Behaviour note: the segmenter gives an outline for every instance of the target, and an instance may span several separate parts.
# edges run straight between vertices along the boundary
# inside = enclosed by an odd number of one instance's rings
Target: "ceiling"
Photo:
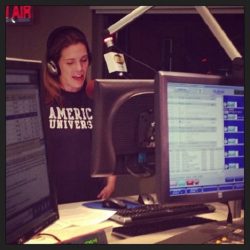
[[[193,14],[197,13],[198,14],[194,6],[152,6],[152,8],[145,13],[150,14]],[[140,6],[90,6],[90,9],[94,10],[96,14],[127,14],[135,9]],[[244,6],[207,6],[212,14],[244,14]]]

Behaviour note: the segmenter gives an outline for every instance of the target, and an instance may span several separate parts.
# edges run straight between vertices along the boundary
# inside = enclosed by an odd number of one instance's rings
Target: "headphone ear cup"
[[[47,66],[49,73],[55,76],[57,76],[59,74],[58,69],[56,65],[53,61],[51,61],[47,63]]]

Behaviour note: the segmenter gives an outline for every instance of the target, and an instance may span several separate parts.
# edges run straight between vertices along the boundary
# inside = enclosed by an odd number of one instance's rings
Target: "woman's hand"
[[[115,190],[116,180],[117,179],[116,176],[111,176],[107,177],[107,183],[106,185],[101,191],[98,195],[97,198],[102,199],[108,199],[114,191]]]

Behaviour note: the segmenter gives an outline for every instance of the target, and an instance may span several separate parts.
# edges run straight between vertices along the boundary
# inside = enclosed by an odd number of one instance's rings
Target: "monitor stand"
[[[228,205],[231,211],[232,216],[233,220],[235,218],[240,218],[241,216],[242,201],[240,200],[234,200],[232,201],[228,201]]]

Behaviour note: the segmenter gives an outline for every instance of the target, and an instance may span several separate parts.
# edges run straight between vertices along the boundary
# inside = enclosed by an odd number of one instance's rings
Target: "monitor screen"
[[[155,87],[155,102],[156,136],[155,140],[156,152],[156,187],[158,199],[160,203],[174,203],[183,202],[202,203],[212,201],[220,201],[237,200],[243,198],[244,192],[244,88],[242,82],[232,81],[219,76],[198,74],[160,71],[156,76]]]
[[[107,176],[113,174],[119,175],[130,174],[141,177],[149,176],[153,175],[154,169],[154,110],[154,80],[140,79],[96,79],[94,83],[94,119],[92,151],[91,175],[94,177]]]
[[[35,61],[16,59],[6,59],[6,172],[6,208],[6,219],[6,244],[13,244],[23,243],[43,229],[59,218],[58,213],[56,200],[51,183],[50,172],[47,165],[46,148],[41,117],[40,100],[41,68],[41,61]]]

